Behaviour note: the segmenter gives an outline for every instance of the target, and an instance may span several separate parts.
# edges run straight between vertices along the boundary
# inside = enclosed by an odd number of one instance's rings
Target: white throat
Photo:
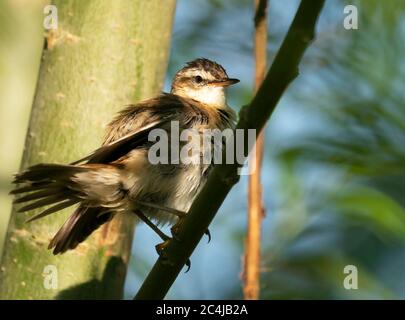
[[[202,103],[220,108],[226,107],[225,91],[223,87],[205,86],[197,89],[189,88],[185,87],[174,90],[173,93],[183,97],[190,98]]]

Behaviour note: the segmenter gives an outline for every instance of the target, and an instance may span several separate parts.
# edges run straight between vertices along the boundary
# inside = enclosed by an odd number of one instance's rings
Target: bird
[[[114,218],[117,214],[128,213],[134,214],[149,226],[165,241],[171,238],[160,230],[159,226],[167,223],[173,225],[185,216],[196,196],[204,185],[214,163],[190,163],[186,164],[173,161],[166,163],[151,163],[149,156],[154,143],[148,138],[153,130],[163,130],[171,137],[174,122],[178,125],[180,130],[193,129],[200,137],[206,129],[235,129],[236,113],[227,103],[225,90],[228,86],[238,83],[239,79],[229,78],[225,70],[220,64],[205,58],[199,58],[185,64],[173,77],[170,93],[163,93],[138,103],[129,105],[117,114],[108,125],[102,145],[85,157],[69,164],[42,163],[34,165],[15,175],[13,183],[18,186],[10,193],[15,196],[14,204],[26,204],[17,211],[25,212],[35,209],[45,207],[43,211],[27,220],[31,222],[68,207],[77,206],[72,213],[50,241],[48,248],[56,255],[74,249],[102,225]],[[211,150],[214,146],[211,141],[208,146]],[[204,148],[199,156],[208,150]]]

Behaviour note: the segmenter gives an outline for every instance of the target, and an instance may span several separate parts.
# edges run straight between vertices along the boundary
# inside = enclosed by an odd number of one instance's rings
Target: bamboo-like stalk
[[[261,245],[261,225],[265,212],[262,201],[262,186],[260,180],[264,145],[264,129],[262,129],[257,138],[256,145],[256,153],[253,160],[255,169],[249,177],[248,194],[248,216],[247,233],[243,275],[244,286],[243,289],[245,299],[250,300],[259,300],[260,288]],[[255,91],[257,92],[265,77],[267,53],[267,12],[268,0],[255,0],[255,11],[254,24],[255,28],[254,45],[255,69]]]
[[[238,172],[239,164],[217,164],[210,175],[206,184],[196,198],[178,230],[177,237],[169,241],[162,254],[153,267],[136,295],[134,299],[163,299],[205,232],[226,196],[239,179]],[[276,106],[288,85],[298,76],[298,65],[306,49],[314,37],[316,22],[324,4],[324,0],[302,0],[297,13],[266,77],[251,103],[241,109],[239,121],[236,129],[244,129],[245,135],[245,150],[249,150],[247,135],[247,129],[255,128],[258,132],[263,128]]]
[[[52,3],[58,8],[58,28],[47,33],[46,44],[43,54],[22,164],[22,168],[41,162],[69,163],[90,153],[101,144],[106,125],[123,106],[157,94],[162,88],[167,63],[175,1],[144,0],[118,0],[110,1],[88,0],[84,1],[68,0],[57,0]],[[117,217],[98,231],[76,249],[60,256],[55,256],[46,248],[50,239],[71,213],[72,208],[31,223],[25,224],[27,216],[13,211],[8,230],[0,272],[0,299],[53,299],[58,298],[85,299],[122,298],[123,288],[133,235],[133,217],[124,215]]]

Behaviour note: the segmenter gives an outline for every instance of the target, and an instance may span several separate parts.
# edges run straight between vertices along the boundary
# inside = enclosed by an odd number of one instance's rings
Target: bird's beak
[[[232,78],[226,78],[228,79],[220,80],[210,81],[207,85],[214,86],[226,87],[237,83],[241,81],[240,80]]]

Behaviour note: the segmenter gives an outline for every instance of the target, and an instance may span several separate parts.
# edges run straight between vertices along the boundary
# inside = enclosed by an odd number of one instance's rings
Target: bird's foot
[[[165,258],[165,250],[169,243],[171,239],[171,238],[167,237],[169,238],[163,242],[156,245],[155,247],[158,254],[160,256],[163,258]]]
[[[159,256],[164,264],[173,265],[173,261],[172,263],[167,255],[166,250],[166,249],[170,242],[174,237],[172,238],[167,235],[163,232],[152,222],[148,219],[145,215],[138,211],[134,213],[143,221],[154,231],[156,232],[163,241],[163,242],[155,246],[157,252]],[[184,264],[188,267],[187,268],[186,272],[190,271],[191,263],[190,259],[187,259],[186,263]],[[174,235],[177,233],[172,231]],[[179,223],[181,220],[183,219],[179,219]]]
[[[171,232],[172,236],[175,240],[180,242],[182,241],[180,237],[179,236],[179,231],[180,227],[182,224],[183,219],[179,219],[171,228]]]
[[[167,256],[167,255],[165,252],[166,249],[172,239],[173,238],[168,237],[168,239],[161,243],[155,246],[157,252],[159,256],[162,260],[164,264],[170,265],[174,265]],[[190,270],[191,266],[191,262],[189,258],[188,258],[185,264],[187,268],[188,269],[184,272],[186,273]]]
[[[168,257],[166,253],[166,249],[171,239],[170,237],[167,237],[167,239],[163,241],[165,242],[160,243],[155,246],[156,251],[161,259],[162,263],[166,265],[173,265],[173,264]]]
[[[180,218],[183,218],[187,213],[183,211],[168,207],[160,205],[154,203],[137,200],[136,202],[140,205],[150,208],[156,209],[160,211],[168,213],[176,216]]]

